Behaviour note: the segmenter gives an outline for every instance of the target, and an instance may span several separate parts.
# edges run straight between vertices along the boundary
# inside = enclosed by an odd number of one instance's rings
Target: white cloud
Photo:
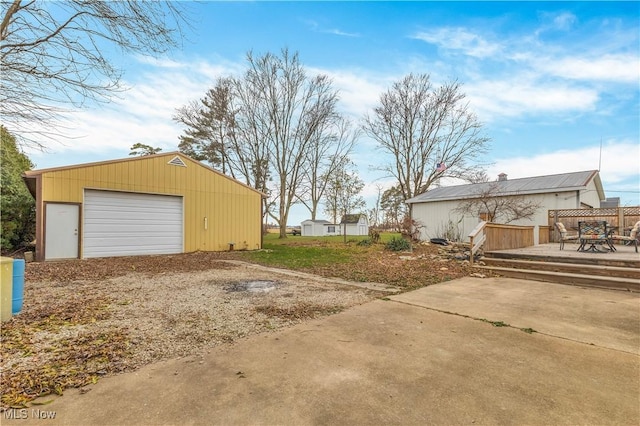
[[[598,170],[600,164],[600,174],[606,196],[621,196],[629,204],[638,205],[640,185],[640,166],[638,162],[640,155],[640,143],[628,140],[610,140],[603,143],[602,152],[599,145],[586,146],[582,148],[569,150],[560,150],[538,155],[525,157],[497,158],[492,166],[488,169],[488,173],[491,178],[497,178],[499,173],[506,173],[509,179],[590,170]],[[608,193],[608,188],[612,191],[631,191],[620,193],[614,192]]]
[[[597,90],[581,87],[573,87],[565,83],[553,82],[548,83],[536,80],[535,76],[531,77],[525,74],[512,77],[508,80],[484,81],[465,85],[465,90],[471,102],[472,109],[476,112],[483,121],[491,121],[497,117],[515,117],[524,115],[584,111],[591,111],[595,109],[599,96]]]
[[[569,12],[551,13],[546,12],[540,15],[543,21],[544,21],[540,28],[537,29],[535,33],[537,36],[544,32],[549,31],[567,31],[571,30],[578,21],[578,18],[573,14]]]
[[[123,92],[109,104],[76,111],[69,115],[67,122],[71,123],[64,132],[67,137],[62,144],[53,145],[48,141],[52,154],[72,151],[83,152],[89,147],[94,152],[110,153],[119,156],[128,154],[130,146],[138,142],[168,150],[177,150],[178,138],[182,131],[181,127],[172,121],[176,109],[195,99],[199,99],[214,82],[216,78],[233,74],[239,67],[231,63],[212,64],[202,61],[183,63],[165,60],[161,61],[140,56],[139,61],[151,66],[134,81],[124,81],[127,90]]]
[[[640,61],[636,55],[624,54],[610,54],[599,57],[592,58],[581,56],[558,58],[552,58],[548,57],[539,59],[533,59],[533,66],[542,72],[569,79],[593,81],[606,81],[626,83],[634,83],[637,87],[637,83],[640,78]]]
[[[437,45],[440,49],[454,51],[459,51],[466,55],[479,58],[491,57],[500,53],[502,49],[501,45],[497,43],[491,43],[481,36],[463,28],[442,27],[431,31],[424,31],[416,33],[413,38],[427,42],[427,43]]]
[[[331,28],[325,27],[316,21],[312,20],[303,20],[309,26],[312,31],[340,36],[349,37],[359,37],[362,36],[358,33],[347,32],[337,28]]]
[[[571,13],[567,12],[563,12],[554,17],[553,20],[554,27],[561,30],[569,30],[577,21],[577,17]]]
[[[366,71],[337,70],[333,70],[314,68],[308,68],[309,74],[325,74],[331,78],[335,89],[339,90],[340,100],[340,107],[347,113],[357,119],[361,117],[372,109],[379,101],[380,94],[387,89],[391,81],[388,77],[376,77],[371,74],[367,75]]]

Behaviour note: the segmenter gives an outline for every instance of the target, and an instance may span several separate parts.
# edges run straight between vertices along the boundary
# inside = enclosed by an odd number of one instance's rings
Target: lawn
[[[343,263],[352,263],[360,259],[369,250],[365,250],[366,246],[360,245],[364,241],[369,240],[369,236],[347,236],[346,243],[344,236],[313,237],[295,236],[289,236],[284,239],[280,239],[277,234],[271,233],[264,236],[264,250],[260,251],[247,253],[247,260],[266,265],[291,269],[307,269],[318,267],[323,267]],[[382,244],[394,237],[399,237],[400,233],[386,233],[381,235]]]
[[[441,252],[441,246],[425,245],[414,245],[412,252],[396,252],[386,249],[385,244],[394,238],[401,238],[399,233],[382,233],[379,244],[364,244],[369,238],[365,236],[348,236],[346,244],[343,236],[317,237],[290,236],[281,240],[277,234],[266,234],[264,240],[264,250],[248,252],[239,252],[234,254],[243,260],[268,266],[304,271],[327,277],[333,277],[362,282],[377,282],[397,286],[407,290],[452,279],[469,274],[468,267],[456,261],[447,259]]]

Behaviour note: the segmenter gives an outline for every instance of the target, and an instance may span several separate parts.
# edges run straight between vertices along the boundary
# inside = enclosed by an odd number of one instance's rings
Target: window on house
[[[327,228],[327,232],[334,233],[335,233],[335,226],[328,226]]]

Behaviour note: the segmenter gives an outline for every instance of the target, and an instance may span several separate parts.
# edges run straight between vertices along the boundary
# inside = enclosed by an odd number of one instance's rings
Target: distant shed
[[[340,230],[339,226],[332,223],[326,220],[313,220],[309,219],[301,222],[301,236],[323,236],[338,235],[340,234]]]
[[[22,177],[36,201],[36,260],[122,256],[156,254],[170,254],[199,251],[222,251],[232,249],[260,249],[262,245],[262,193],[178,152],[28,171]]]

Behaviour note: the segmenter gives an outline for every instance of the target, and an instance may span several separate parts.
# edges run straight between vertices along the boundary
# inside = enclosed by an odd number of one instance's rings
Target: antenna
[[[598,172],[602,171],[601,170],[601,166],[602,152],[602,136],[601,139],[600,144],[599,159]]]

